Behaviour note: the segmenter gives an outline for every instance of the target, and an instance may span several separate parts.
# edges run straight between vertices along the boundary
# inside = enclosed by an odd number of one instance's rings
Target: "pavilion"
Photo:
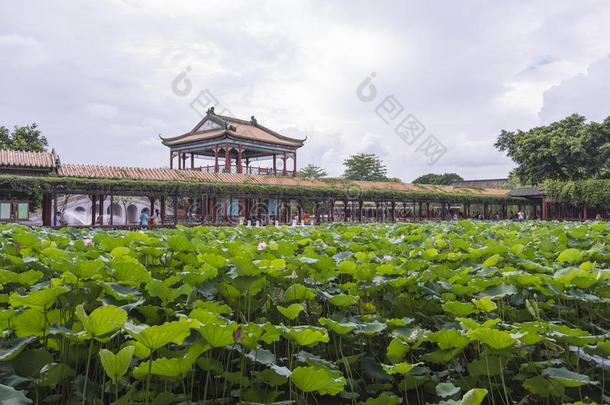
[[[170,169],[174,169],[174,158],[177,158],[177,170],[193,170],[218,173],[243,173],[256,175],[295,176],[297,168],[297,149],[303,146],[305,139],[296,139],[281,135],[259,124],[253,115],[249,121],[215,114],[214,107],[210,107],[204,118],[189,132],[175,137],[167,138],[161,137],[162,143],[170,148]],[[251,166],[252,161],[272,160],[272,167],[267,168]],[[196,161],[201,159],[211,161],[206,165],[196,165]],[[288,159],[292,159],[292,170],[288,168]],[[278,170],[278,157],[282,162],[282,168]]]

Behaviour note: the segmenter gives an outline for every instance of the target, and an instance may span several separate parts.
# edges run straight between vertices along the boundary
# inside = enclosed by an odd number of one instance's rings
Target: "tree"
[[[5,127],[0,127],[0,149],[27,151],[36,152],[44,152],[47,150],[48,144],[46,137],[42,136],[36,123],[32,123],[31,125],[21,126],[22,127],[15,126],[11,132]]]
[[[328,176],[325,170],[317,166],[312,164],[308,164],[308,165],[297,172],[297,177],[305,179],[317,179]]]
[[[387,174],[387,169],[378,156],[374,154],[361,153],[359,154],[352,155],[344,161],[345,171],[343,177],[349,180],[372,181],[387,181],[386,172]]]
[[[443,185],[447,185],[454,181],[462,181],[464,180],[461,176],[456,173],[445,173],[441,175],[439,174],[430,173],[421,176],[412,181],[413,184],[422,184]]]
[[[501,151],[506,151],[508,156],[519,166],[513,171],[523,184],[539,185],[546,180],[560,180],[564,181],[573,180],[610,178],[610,116],[601,123],[592,122],[587,123],[585,117],[574,113],[564,119],[545,126],[536,127],[526,131],[511,132],[502,130],[494,146]]]

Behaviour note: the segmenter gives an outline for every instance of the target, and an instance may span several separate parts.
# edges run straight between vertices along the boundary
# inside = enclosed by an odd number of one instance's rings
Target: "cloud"
[[[607,98],[607,64],[610,10],[602,1],[556,1],[551,9],[545,1],[478,3],[387,1],[382,8],[362,0],[331,2],[298,0],[293,2],[187,1],[177,7],[164,1],[112,0],[85,3],[77,7],[68,1],[39,2],[5,2],[0,8],[0,61],[3,65],[0,86],[8,97],[0,98],[0,126],[37,122],[64,162],[74,162],[157,167],[169,164],[167,150],[157,139],[157,135],[174,136],[190,130],[201,117],[191,107],[192,100],[206,88],[218,101],[219,110],[227,109],[241,119],[255,115],[261,124],[290,136],[309,137],[297,160],[300,167],[313,162],[335,176],[343,172],[342,162],[350,153],[377,152],[388,166],[388,174],[408,181],[424,173],[455,171],[469,178],[506,176],[514,164],[492,146],[501,129],[526,129],[576,111],[598,119]],[[416,144],[408,145],[374,111],[386,95],[394,95],[408,113],[414,114],[448,151],[431,167]],[[379,98],[367,104],[356,98],[356,87],[373,71]],[[190,93],[180,96],[172,90],[172,81],[189,66]]]

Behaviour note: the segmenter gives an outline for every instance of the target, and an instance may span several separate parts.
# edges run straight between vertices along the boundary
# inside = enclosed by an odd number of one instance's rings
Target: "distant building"
[[[503,188],[508,182],[509,178],[502,178],[498,179],[486,179],[472,180],[454,181],[448,184],[449,186],[460,187],[466,187],[489,188]]]

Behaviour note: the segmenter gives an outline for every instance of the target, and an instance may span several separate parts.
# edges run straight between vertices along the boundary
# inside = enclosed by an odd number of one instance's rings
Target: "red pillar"
[[[215,145],[215,167],[214,171],[217,172],[219,172],[218,152],[218,145]]]
[[[160,197],[160,208],[161,224],[164,224],[165,220],[165,197],[163,196],[164,197]]]
[[[150,203],[150,216],[151,218],[153,214],[154,216],[154,210],[155,198],[153,197],[149,197]]]
[[[297,170],[297,155],[295,150],[293,157],[293,176],[296,176]]]
[[[91,226],[94,226],[95,224],[96,215],[97,203],[97,196],[95,195],[91,195],[90,198],[92,202],[91,211]]]
[[[285,176],[287,176],[287,168],[286,166],[287,156],[286,152],[284,152],[283,157],[283,171],[282,175]]]
[[[173,169],[173,151],[170,150],[170,169]]]
[[[194,169],[194,153],[191,152],[191,169]]]
[[[586,220],[587,220],[587,205],[585,202],[583,205],[583,219]]]
[[[316,224],[319,224],[320,220],[319,209],[319,203],[317,200],[314,204],[314,217]]]
[[[274,176],[277,176],[276,158],[276,155],[274,152],[273,157],[273,170]]]
[[[100,221],[100,225],[104,224],[103,223],[104,209],[104,198],[106,198],[102,195],[100,195],[99,206],[99,216],[101,220]]]
[[[360,200],[358,202],[358,221],[361,222],[362,222],[363,206],[363,202],[364,201]]]
[[[242,173],[242,152],[241,145],[239,145],[238,148],[237,167],[237,173]]]
[[[43,226],[51,226],[52,222],[52,198],[50,193],[43,193],[42,210],[42,216]]]
[[[225,145],[225,170],[226,170],[230,172],[230,159],[229,146],[227,142]]]

